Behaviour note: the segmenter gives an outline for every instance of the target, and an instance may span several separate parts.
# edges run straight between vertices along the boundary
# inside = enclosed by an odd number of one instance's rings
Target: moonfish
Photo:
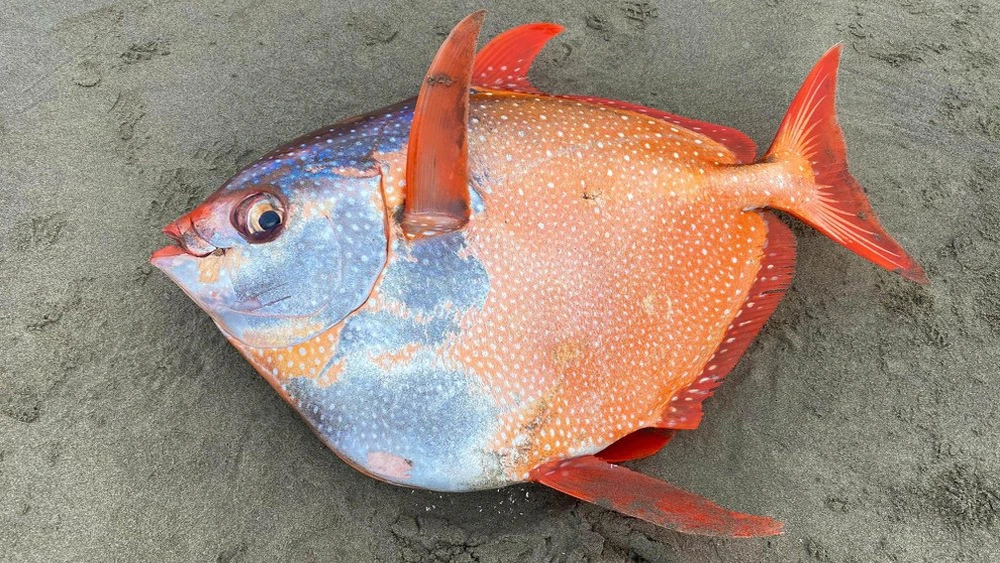
[[[204,202],[163,229],[175,243],[155,252],[150,260],[208,313],[228,339],[338,456],[361,472],[393,484],[443,491],[471,491],[532,481],[670,529],[707,535],[758,536],[779,533],[782,524],[768,517],[740,514],[618,464],[657,453],[676,431],[698,427],[704,402],[736,363],[789,288],[795,261],[795,237],[770,210],[787,211],[864,258],[919,283],[928,281],[919,265],[884,231],[857,181],[848,173],[844,140],[834,112],[839,45],[824,54],[800,88],[769,149],[759,159],[753,142],[736,130],[614,100],[541,93],[526,78],[533,59],[563,27],[545,23],[528,24],[503,33],[476,54],[482,11],[461,21],[438,50],[416,98],[318,130],[268,154],[234,176]]]

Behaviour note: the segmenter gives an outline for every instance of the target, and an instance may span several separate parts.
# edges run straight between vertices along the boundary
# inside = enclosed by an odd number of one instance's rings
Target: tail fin
[[[839,44],[832,48],[818,61],[795,97],[771,146],[761,161],[798,164],[803,172],[811,169],[815,179],[814,191],[798,199],[791,197],[774,202],[774,206],[794,214],[843,246],[878,265],[919,283],[929,283],[923,270],[881,226],[862,188],[848,171],[844,138],[836,120],[835,105],[837,70],[841,48]]]

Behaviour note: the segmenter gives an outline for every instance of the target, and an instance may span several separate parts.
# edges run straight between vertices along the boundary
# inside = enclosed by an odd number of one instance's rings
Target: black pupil
[[[269,231],[275,228],[281,223],[281,217],[275,210],[268,210],[261,214],[258,219],[259,226],[262,230]]]

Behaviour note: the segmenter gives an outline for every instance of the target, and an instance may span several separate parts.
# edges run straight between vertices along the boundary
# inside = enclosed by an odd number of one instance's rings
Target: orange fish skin
[[[470,142],[474,178],[487,178],[475,186],[483,196],[485,211],[474,216],[468,228],[468,253],[481,261],[490,276],[491,294],[482,310],[466,312],[462,331],[444,348],[445,357],[481,379],[504,414],[491,445],[511,479],[525,479],[532,468],[549,461],[598,452],[628,433],[657,424],[671,398],[700,375],[747,296],[760,265],[767,229],[760,215],[745,211],[768,190],[794,190],[793,181],[772,166],[737,166],[733,153],[709,138],[657,119],[604,106],[535,95],[487,92],[472,99]]]
[[[639,112],[579,99],[477,88],[471,95],[467,130],[471,218],[459,231],[409,241],[401,223],[407,166],[406,141],[414,110],[411,101],[304,136],[247,168],[202,205],[166,229],[181,245],[158,251],[152,259],[208,311],[229,339],[339,456],[364,473],[395,484],[446,491],[486,489],[532,480],[532,472],[562,460],[595,454],[641,428],[692,429],[701,417],[683,402],[701,402],[724,372],[733,332],[755,313],[755,286],[768,279],[786,288],[795,251],[786,228],[760,209],[771,206],[797,213],[831,201],[814,180],[827,172],[810,154],[809,138],[788,134],[758,163],[742,164],[734,153],[711,137]],[[230,222],[239,204],[265,189],[287,213],[288,231],[305,222],[320,238],[278,236],[267,253],[259,245],[227,250],[238,238]],[[875,221],[865,206],[857,216],[833,215],[823,225],[844,244],[860,244],[872,259],[919,279],[920,268],[889,246],[878,247],[880,230],[869,241],[845,229],[846,221]],[[313,280],[314,268],[327,268],[317,280],[338,280],[364,290],[332,300],[345,313],[331,323],[329,307],[309,305],[309,295],[264,301],[265,292],[302,282],[323,296],[335,289]],[[248,287],[252,311],[230,322],[225,283],[236,276]],[[768,277],[776,241],[785,245],[785,278]],[[330,255],[364,257],[362,262],[316,260],[316,243]],[[296,298],[303,302],[301,314],[270,315],[273,304],[289,309]],[[294,269],[268,268],[271,257],[294,261]],[[270,283],[253,292],[257,268]]]
[[[670,399],[699,376],[743,302],[758,270],[768,229],[759,214],[745,211],[749,195],[730,188],[733,175],[759,183],[773,173],[768,166],[737,166],[733,153],[711,139],[669,123],[602,105],[547,96],[485,91],[473,95],[469,123],[471,187],[480,199],[458,250],[462,259],[481,263],[488,279],[483,306],[451,311],[460,330],[431,345],[409,342],[398,350],[388,344],[371,355],[386,377],[415,368],[414,358],[429,353],[443,366],[463,374],[489,414],[470,435],[482,435],[473,449],[485,452],[481,475],[447,486],[434,479],[433,487],[454,490],[492,488],[527,480],[531,469],[552,460],[597,452],[636,429],[657,425]],[[351,371],[351,358],[337,351],[339,335],[351,318],[322,334],[287,348],[257,349],[235,339],[230,340],[285,397],[302,409],[304,388],[295,381],[312,378],[319,388],[336,387],[338,378]],[[348,452],[318,430],[329,446],[356,467],[382,479],[401,484],[427,486],[386,463],[392,453],[373,448],[378,467],[370,468],[367,454]],[[401,150],[378,153],[388,211],[395,212],[402,205],[405,156]],[[378,286],[361,311],[387,313],[403,322],[419,316],[407,303],[385,296]],[[409,261],[403,250],[390,256],[388,272]],[[426,265],[443,277],[456,275],[441,263]],[[423,468],[439,477],[455,471],[453,467]],[[299,364],[325,366],[312,375],[297,369]],[[392,401],[408,409],[405,391]],[[399,225],[392,226],[393,238],[402,245]],[[419,460],[399,455],[417,468]],[[296,359],[288,369],[285,358]]]

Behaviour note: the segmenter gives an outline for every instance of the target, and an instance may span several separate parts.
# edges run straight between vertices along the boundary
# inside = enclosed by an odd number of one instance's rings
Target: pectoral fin
[[[584,456],[542,465],[529,475],[532,480],[588,502],[683,533],[711,536],[736,537],[755,537],[781,534],[783,524],[770,518],[739,513],[727,510],[702,497],[618,465],[607,463],[594,456]]]
[[[406,192],[402,225],[405,234],[410,238],[433,235],[458,230],[468,222],[470,214],[470,197],[468,185],[468,152],[467,129],[469,96],[476,43],[485,12],[480,10],[468,16],[456,25],[439,49],[427,73],[417,98],[408,142],[406,174]]]

